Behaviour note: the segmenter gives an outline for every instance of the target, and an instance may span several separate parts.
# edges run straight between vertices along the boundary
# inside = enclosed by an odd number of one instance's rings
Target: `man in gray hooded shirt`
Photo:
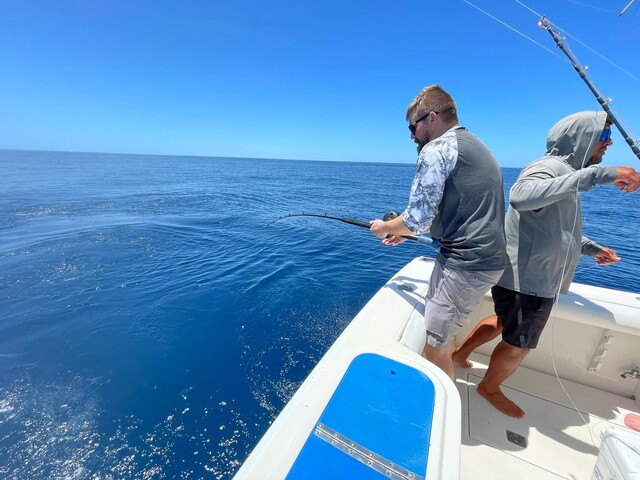
[[[632,192],[640,189],[640,175],[631,167],[598,166],[608,146],[612,144],[610,123],[605,112],[578,112],[559,121],[549,132],[545,156],[533,162],[523,169],[510,191],[509,207],[506,215],[505,226],[509,264],[498,283],[492,290],[496,314],[482,320],[453,356],[454,362],[466,367],[470,366],[467,357],[474,349],[498,336],[502,331],[502,340],[493,351],[487,372],[477,388],[478,393],[500,411],[512,417],[521,418],[525,413],[501,392],[500,385],[514,372],[531,348],[535,348],[551,311],[555,295],[559,292],[566,293],[570,285],[581,254],[595,257],[598,264],[609,264],[619,261],[619,257],[612,251],[582,236],[582,223],[580,193],[591,189],[599,184],[612,183],[625,191]]]

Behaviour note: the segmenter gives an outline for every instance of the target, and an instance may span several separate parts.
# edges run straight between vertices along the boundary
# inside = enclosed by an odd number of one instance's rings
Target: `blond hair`
[[[439,85],[435,84],[425,88],[416,96],[407,109],[406,120],[410,121],[415,112],[417,117],[427,114],[432,111],[440,114],[445,122],[457,122],[457,107],[452,97],[443,89]]]

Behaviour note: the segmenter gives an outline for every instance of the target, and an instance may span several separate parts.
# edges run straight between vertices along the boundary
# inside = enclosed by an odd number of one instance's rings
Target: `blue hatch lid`
[[[377,354],[362,354],[354,358],[320,418],[316,427],[307,439],[286,479],[330,479],[337,478],[380,479],[382,475],[395,478],[423,478],[426,472],[434,407],[435,388],[430,378],[424,373],[406,365]]]

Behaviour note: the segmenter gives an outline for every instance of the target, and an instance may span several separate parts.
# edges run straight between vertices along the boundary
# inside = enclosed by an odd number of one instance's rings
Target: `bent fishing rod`
[[[609,107],[610,99],[604,99],[600,93],[590,80],[586,74],[587,66],[583,67],[570,51],[564,45],[565,38],[561,37],[558,33],[551,28],[551,24],[545,15],[538,22],[539,27],[548,31],[552,37],[556,44],[568,59],[578,74],[586,84],[597,100],[619,131],[625,141],[629,146],[638,159],[640,159],[640,150],[638,147],[639,140],[634,141],[627,133]]]
[[[293,217],[314,217],[334,220],[353,225],[370,229],[371,225],[369,222],[364,221],[347,217],[337,217],[324,214],[295,213],[293,214],[288,214],[277,218],[268,224],[267,227],[282,219]],[[409,240],[428,246],[436,250],[442,245],[439,242],[426,235],[397,235],[403,238]],[[383,218],[384,222],[397,217],[398,213],[394,211],[389,211]]]

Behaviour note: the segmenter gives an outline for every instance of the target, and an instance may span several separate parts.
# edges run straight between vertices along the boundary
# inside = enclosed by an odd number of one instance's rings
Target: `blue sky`
[[[544,153],[546,133],[558,119],[575,111],[600,108],[593,97],[547,33],[537,27],[538,16],[515,1],[473,0],[475,4],[547,48],[536,45],[461,0],[433,1],[366,0],[309,2],[288,0],[265,2],[243,0],[217,1],[26,0],[18,2],[3,1],[0,22],[0,91],[0,148],[323,160],[414,163],[416,152],[404,120],[406,107],[422,87],[439,82],[458,102],[460,121],[489,145],[503,166],[522,166]],[[640,71],[636,51],[640,42],[640,15],[636,4],[622,17],[617,16],[629,0],[602,2],[595,0],[530,0],[524,3],[534,12],[545,14],[571,36],[569,44],[602,94],[615,100],[613,104],[630,129],[640,132]],[[616,132],[605,163],[637,166],[637,160]],[[579,43],[580,41],[606,57],[607,61]]]

